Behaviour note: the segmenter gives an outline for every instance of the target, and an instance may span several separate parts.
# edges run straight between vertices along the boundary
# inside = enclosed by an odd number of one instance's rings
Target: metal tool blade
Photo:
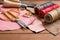
[[[26,29],[28,29],[27,25],[22,21],[20,19],[16,19],[18,20],[15,20],[20,26]]]
[[[20,5],[22,6],[34,8],[36,5],[37,4],[32,4],[20,1]]]

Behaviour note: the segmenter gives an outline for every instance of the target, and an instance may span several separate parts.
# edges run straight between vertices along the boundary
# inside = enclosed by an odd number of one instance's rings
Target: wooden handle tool
[[[3,12],[4,15],[8,17],[8,20],[9,18],[12,22],[14,19],[10,14],[7,13],[9,12]]]
[[[17,19],[19,19],[19,17],[13,13],[16,13],[12,11],[8,11],[9,15],[10,14]]]
[[[7,19],[0,17],[1,20],[5,21]],[[1,12],[0,12],[1,15],[3,13]]]
[[[19,24],[19,25],[22,26],[23,28],[27,29],[27,25],[22,21],[20,19],[14,18],[14,17],[18,17],[15,14],[10,12],[12,15],[9,14],[8,12],[3,12],[3,14],[8,17],[8,19],[10,19],[11,21],[13,21]],[[12,15],[14,15],[12,16]],[[13,17],[13,16],[15,16]]]
[[[3,6],[6,7],[20,7],[20,3],[7,0],[4,0],[4,2]]]
[[[20,2],[16,2],[8,0],[4,0],[4,5],[3,3],[4,7],[21,7],[22,6],[34,8],[36,5],[37,4],[32,4],[19,1]]]

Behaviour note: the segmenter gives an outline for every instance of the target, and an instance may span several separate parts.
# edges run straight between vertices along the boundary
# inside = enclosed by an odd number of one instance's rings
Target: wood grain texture
[[[0,34],[0,40],[60,40],[60,35],[56,36],[54,36],[50,34]]]
[[[20,0],[23,1],[49,1],[47,0]],[[58,0],[48,0],[51,1],[60,1]]]

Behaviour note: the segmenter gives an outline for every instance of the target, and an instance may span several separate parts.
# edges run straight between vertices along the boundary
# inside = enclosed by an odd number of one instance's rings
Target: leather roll
[[[56,10],[52,10],[54,11],[48,12],[49,13],[45,15],[44,19],[46,23],[51,23],[58,19],[59,19],[58,12]]]

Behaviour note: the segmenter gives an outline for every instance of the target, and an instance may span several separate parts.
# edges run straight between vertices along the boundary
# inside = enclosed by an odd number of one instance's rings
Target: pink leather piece
[[[17,24],[17,23],[9,21],[9,20],[5,15],[1,14],[0,13],[0,17],[5,19],[7,21],[4,21],[0,20],[0,30],[4,31],[7,30],[13,30],[20,29],[22,27]],[[7,11],[8,9],[3,8],[2,7],[0,11],[3,12]],[[16,12],[15,14],[17,14]]]
[[[20,14],[20,20],[22,20],[26,25],[30,25],[35,19],[33,15],[32,16],[28,18],[23,16],[24,14],[28,12],[29,11],[23,10],[25,11],[21,11]]]
[[[22,20],[27,26],[28,24],[29,29],[33,31],[37,32],[41,31],[45,29],[43,26],[41,21],[39,20],[34,16],[33,15],[30,17],[29,18],[23,17],[24,14],[28,12],[28,11],[25,10],[21,11],[21,9],[19,13],[16,12],[15,15],[16,13],[18,17],[19,14],[20,20]],[[4,31],[5,30],[13,30],[20,29],[22,27],[17,24],[17,23],[9,21],[7,17],[1,14],[0,17],[6,18],[6,21],[4,21],[0,20],[0,30]],[[0,8],[1,10],[0,11],[2,11],[3,12],[9,10],[5,8]]]
[[[4,30],[16,30],[16,29],[20,29],[22,27],[17,24],[17,23],[9,21],[8,18],[2,14],[0,14],[0,17],[5,18],[6,19],[6,21],[2,21],[2,20],[0,20],[0,30],[4,31]],[[36,19],[33,18],[33,16],[30,17],[30,18],[27,18],[22,16],[19,16],[19,17],[21,17],[20,19],[25,23],[26,23],[26,25],[28,25],[30,24]],[[28,12],[24,10],[24,11],[21,12]],[[2,10],[5,10],[5,9],[2,9]],[[23,14],[23,13],[20,13],[20,14]],[[15,14],[16,14],[16,13]],[[18,13],[17,13],[18,14]],[[17,15],[18,16],[18,15]]]
[[[38,32],[42,31],[46,28],[44,28],[42,22],[40,20],[36,19],[32,24],[28,26],[30,30],[31,29],[33,31]]]
[[[0,8],[0,11],[3,12],[8,11],[8,9],[6,8]]]
[[[28,25],[32,24],[35,19],[34,17],[33,19],[32,15],[30,18],[20,17],[20,21],[21,20],[27,25]]]
[[[5,30],[15,30],[21,28],[18,24],[14,22],[11,22],[7,21],[9,22],[0,20],[0,30],[4,31]]]
[[[0,14],[0,17],[6,19],[4,20],[9,21],[9,19],[7,18],[5,18],[7,17],[2,14]]]

